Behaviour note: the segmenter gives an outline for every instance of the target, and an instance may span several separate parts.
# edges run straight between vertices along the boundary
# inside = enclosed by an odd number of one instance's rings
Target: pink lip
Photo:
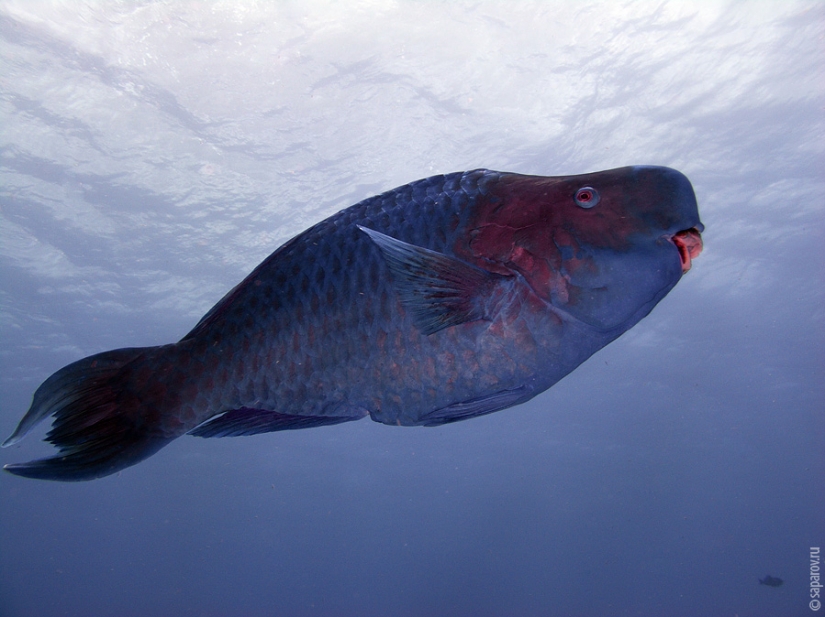
[[[699,229],[695,228],[677,232],[671,239],[678,249],[681,260],[683,274],[690,270],[693,259],[699,256],[703,248],[703,243]]]

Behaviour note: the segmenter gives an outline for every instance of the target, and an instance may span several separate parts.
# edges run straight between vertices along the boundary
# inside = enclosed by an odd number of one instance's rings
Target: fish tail
[[[174,438],[163,434],[158,424],[159,409],[150,409],[130,392],[131,370],[128,364],[161,348],[120,349],[97,354],[72,363],[53,374],[36,390],[31,406],[14,432],[1,446],[6,447],[19,441],[47,416],[54,416],[53,426],[45,438],[59,449],[59,455],[26,463],[5,465],[5,470],[15,475],[32,478],[63,481],[89,480],[109,475],[149,457]]]

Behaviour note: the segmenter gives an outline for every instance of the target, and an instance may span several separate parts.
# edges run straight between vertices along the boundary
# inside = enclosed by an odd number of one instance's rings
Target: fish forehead
[[[563,244],[569,235],[578,242],[605,249],[626,250],[633,236],[670,234],[699,224],[696,202],[690,182],[678,171],[666,167],[636,166],[571,176],[534,176],[504,173],[489,187],[487,195],[479,200],[474,215],[468,224],[471,233],[469,253],[476,257],[484,257],[497,261],[516,244],[524,246],[538,245],[550,250],[552,243]],[[575,201],[576,192],[583,187],[595,188],[600,197],[598,204],[589,210],[578,206]]]

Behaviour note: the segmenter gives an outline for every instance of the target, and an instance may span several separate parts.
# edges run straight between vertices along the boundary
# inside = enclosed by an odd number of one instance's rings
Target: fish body
[[[692,186],[680,172],[660,167],[631,167],[578,176],[544,177],[480,170],[430,177],[365,200],[322,221],[281,246],[210,310],[184,339],[166,346],[114,350],[79,360],[55,373],[36,391],[31,407],[5,445],[15,443],[45,417],[55,416],[47,439],[60,449],[59,456],[5,467],[15,475],[56,480],[81,480],[104,476],[136,463],[185,433],[206,437],[233,436],[338,423],[367,417],[384,424],[433,426],[482,415],[527,401],[550,386],[643,318],[670,291],[701,250],[701,225]]]
[[[778,587],[784,584],[783,579],[769,575],[764,578],[759,580],[760,585],[764,585],[772,587]]]

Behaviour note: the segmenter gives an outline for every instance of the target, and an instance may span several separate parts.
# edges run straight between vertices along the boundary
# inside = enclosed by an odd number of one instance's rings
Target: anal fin
[[[242,408],[227,411],[210,419],[191,430],[188,434],[206,438],[217,437],[244,436],[284,430],[310,428],[327,425],[332,425],[360,419],[364,415],[328,416],[305,416],[281,413],[275,411],[241,407]]]

